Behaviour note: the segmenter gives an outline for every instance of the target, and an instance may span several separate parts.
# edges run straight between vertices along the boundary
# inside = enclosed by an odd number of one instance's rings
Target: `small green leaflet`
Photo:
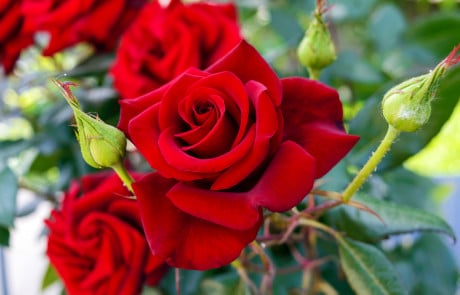
[[[371,245],[345,238],[337,238],[340,256],[340,261],[349,283],[358,295],[402,295],[407,294],[398,278],[392,265],[380,250]]]

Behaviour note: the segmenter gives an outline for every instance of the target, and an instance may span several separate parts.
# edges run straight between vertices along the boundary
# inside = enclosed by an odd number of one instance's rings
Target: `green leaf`
[[[9,245],[9,237],[10,237],[9,233],[9,229],[4,227],[0,226],[0,246],[3,246],[8,247]]]
[[[21,152],[27,149],[32,147],[36,142],[37,141],[20,139],[21,140],[4,141],[0,141],[0,161],[5,160],[10,157],[16,156]]]
[[[43,291],[56,282],[60,281],[59,280],[59,277],[54,268],[51,264],[48,264],[46,271],[42,280],[41,289]]]
[[[408,41],[413,42],[435,53],[438,58],[444,58],[458,43],[458,29],[460,26],[460,13],[452,13],[441,12],[428,16],[420,17],[416,22],[412,23],[407,33],[407,37]]]
[[[5,166],[0,172],[0,226],[7,227],[11,227],[13,226],[16,209],[16,198],[18,187],[17,179],[15,175],[9,167]]]
[[[271,21],[270,25],[273,30],[281,37],[285,40],[286,44],[290,46],[296,46],[302,36],[303,36],[304,32],[298,23],[296,19],[293,14],[289,11],[284,9],[280,9],[274,6],[270,11]]]
[[[280,273],[275,276],[273,283],[273,290],[274,294],[280,295],[284,295],[293,294],[299,287],[302,283],[302,271],[297,271],[299,272],[295,272],[284,274]],[[291,251],[287,245],[276,245],[268,248],[267,253],[277,267],[282,268],[295,267],[298,263],[292,255]]]
[[[408,245],[405,243],[398,246],[388,253],[389,260],[392,261],[407,289],[414,295],[448,295],[455,294],[457,287],[457,283],[460,273],[456,263],[455,258],[452,252],[453,247],[443,242],[439,236],[430,234],[421,236],[412,243]]]
[[[242,281],[239,278],[227,280],[223,280],[218,277],[213,277],[208,279],[204,279],[200,287],[200,294],[205,295],[251,295],[249,287]]]
[[[385,194],[380,195],[387,200],[414,208],[432,212],[437,208],[436,204],[433,199],[435,191],[440,193],[441,185],[433,182],[433,179],[421,176],[403,168],[398,168],[386,173],[380,174],[382,181],[387,185]],[[370,195],[375,196],[372,192]]]
[[[377,0],[349,0],[345,1],[341,0],[331,0],[327,2],[332,8],[333,6],[335,12],[333,16],[335,20],[341,21],[345,21],[356,20],[362,18],[368,18],[369,15],[377,2]]]
[[[355,51],[347,49],[338,52],[337,60],[335,62],[325,69],[327,73],[335,78],[339,78],[348,81],[367,84],[377,84],[383,82],[383,76],[379,70],[375,68],[367,61]]]
[[[386,51],[394,49],[396,45],[400,42],[401,37],[406,28],[406,23],[403,15],[396,5],[390,4],[385,4],[377,8],[372,14],[370,19],[369,30],[369,35],[373,40],[377,47],[380,51]]]
[[[433,176],[446,175],[460,175],[460,155],[454,152],[460,150],[460,137],[456,135],[460,134],[460,103],[458,103],[455,108],[449,120],[444,125],[440,132],[430,142],[422,151],[405,162],[405,166],[414,171],[423,175]]]
[[[455,239],[455,234],[449,225],[442,219],[434,214],[407,206],[377,199],[363,194],[358,194],[352,199],[366,205],[374,211],[383,219],[384,223],[371,214],[349,206],[337,208],[327,214],[327,221],[340,230],[346,232],[348,236],[359,240],[370,241],[374,241],[386,238],[391,235],[421,231],[434,231],[443,233]]]
[[[157,288],[153,288],[148,286],[144,286],[144,289],[143,287],[141,295],[162,295],[162,294]]]
[[[407,294],[400,282],[394,268],[381,251],[371,245],[345,238],[339,238],[338,241],[341,264],[349,282],[352,287],[358,295],[392,295]]]

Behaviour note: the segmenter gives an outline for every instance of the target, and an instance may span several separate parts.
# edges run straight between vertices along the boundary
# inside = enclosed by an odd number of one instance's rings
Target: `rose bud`
[[[431,114],[431,102],[436,96],[436,91],[440,80],[449,67],[460,61],[460,57],[454,57],[460,46],[460,44],[450,53],[448,57],[438,64],[435,69],[426,74],[407,80],[399,84],[388,91],[383,98],[382,107],[383,114],[387,122],[397,130],[405,132],[414,132],[427,123]]]
[[[83,158],[91,167],[100,168],[112,167],[121,162],[125,155],[126,143],[126,138],[122,132],[116,128],[105,123],[101,120],[90,116],[85,113],[80,111],[81,112],[75,112],[75,116],[77,123],[77,138],[80,144]]]
[[[55,84],[60,88],[70,106],[72,107],[77,125],[76,135],[79,142],[83,158],[91,166],[95,168],[102,168],[115,167],[121,162],[125,155],[127,142],[124,133],[114,127],[107,124],[97,117],[93,117],[83,112],[80,107],[78,101],[69,88],[76,84],[68,82],[61,83],[55,80]]]
[[[313,16],[313,19],[308,28],[303,39],[301,41],[298,48],[297,53],[299,60],[308,70],[311,76],[316,79],[315,76],[318,76],[320,71],[331,64],[336,58],[335,48],[328,29],[322,18],[322,14],[324,13],[323,2],[319,0],[319,2]]]

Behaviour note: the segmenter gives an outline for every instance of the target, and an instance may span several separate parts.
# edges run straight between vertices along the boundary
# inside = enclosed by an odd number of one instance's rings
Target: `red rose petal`
[[[195,102],[187,106],[189,115],[188,120],[195,125],[206,123],[207,127],[211,124],[212,128],[209,129],[207,133],[203,134],[206,129],[196,133],[185,133],[188,135],[196,135],[193,137],[189,137],[185,140],[191,145],[182,147],[184,151],[191,152],[199,158],[210,158],[215,157],[229,151],[234,140],[237,129],[233,122],[226,113],[226,109],[224,101],[221,96],[215,94],[208,88],[198,88],[202,91],[194,91],[191,97],[187,101],[194,97]],[[183,139],[184,132],[176,135]],[[180,105],[182,105],[183,100]]]
[[[159,105],[155,105],[157,106],[151,107],[135,118],[129,125],[129,133],[134,144],[150,165],[156,169],[164,176],[170,178],[175,178],[183,180],[194,180],[213,175],[213,174],[206,175],[205,173],[198,175],[190,171],[180,171],[171,166],[164,158],[164,157],[160,151],[158,143],[160,132],[157,125],[157,121]],[[176,146],[180,153],[183,153],[180,148]],[[171,138],[173,133],[171,132]]]
[[[302,201],[311,189],[313,185],[315,172],[315,159],[297,144],[291,141],[286,141],[281,144],[280,148],[255,186],[249,193],[254,204],[259,205],[275,212],[283,212],[290,209]]]
[[[179,243],[176,250],[168,261],[169,264],[176,267],[188,269],[205,270],[225,266],[237,258],[240,254],[244,247],[254,240],[263,220],[262,218],[253,228],[243,231],[234,230],[223,227],[195,218],[190,217],[184,226],[186,230],[182,234],[182,243]]]
[[[327,86],[319,82],[303,78],[294,77],[282,79],[283,87],[283,97],[282,110],[285,122],[285,139],[294,141],[300,145],[316,159],[316,170],[315,178],[319,178],[329,171],[334,165],[346,155],[358,140],[359,136],[349,135],[345,132],[343,124],[342,106],[337,93],[334,89]]]
[[[80,23],[77,28],[79,33],[82,37],[86,35],[84,39],[95,41],[97,45],[98,43],[105,41],[111,40],[107,37],[114,32],[108,31],[107,32],[107,28],[114,28],[116,23],[119,22],[122,17],[124,12],[126,11],[126,7],[118,1],[111,1],[104,1],[103,4],[92,8],[88,6],[88,12],[92,12],[90,14],[88,13],[84,22]],[[105,26],[95,26],[96,23],[101,23]]]
[[[213,190],[219,190],[228,189],[238,184],[256,170],[259,166],[266,158],[271,148],[272,138],[281,127],[278,118],[276,109],[264,86],[254,81],[249,81],[246,86],[248,92],[255,110],[255,117],[256,135],[253,146],[250,151],[246,156],[223,173],[215,180],[211,188]]]
[[[190,89],[194,84],[195,82],[199,81],[208,75],[207,73],[200,71],[195,69],[195,70],[186,72],[180,76],[172,82],[166,84],[171,86],[164,94],[161,100],[161,104],[159,112],[158,120],[159,128],[162,130],[168,128],[172,126],[176,126],[180,124],[182,120],[178,111],[178,106],[183,99],[189,94]]]
[[[145,232],[153,253],[164,257],[170,265],[180,268],[203,270],[220,267],[226,265],[238,257],[242,249],[254,239],[261,224],[262,218],[251,229],[240,231],[231,229],[196,218],[181,211],[166,197],[167,192],[174,185],[175,181],[165,179],[155,172],[133,184],[138,199]]]
[[[152,173],[133,184],[133,188],[136,194],[139,205],[141,218],[148,242],[153,254],[165,258],[170,256],[175,250],[178,245],[181,241],[185,229],[184,225],[187,221],[187,217],[167,199],[166,194],[169,190],[176,182],[172,180],[165,179],[156,173]]]
[[[186,172],[193,172],[211,174],[219,172],[229,167],[244,157],[249,151],[254,141],[255,132],[255,128],[251,128],[246,136],[240,144],[228,152],[213,158],[203,159],[197,158],[186,153],[182,149],[178,144],[174,137],[176,130],[169,128],[161,133],[158,140],[158,147],[166,162],[170,165]],[[160,171],[159,165],[152,165],[156,168]],[[142,145],[136,144],[137,147]]]
[[[129,129],[128,124],[136,117],[149,108],[152,107],[163,99],[164,96],[168,91],[171,86],[174,82],[171,82],[155,90],[145,94],[137,98],[131,99],[125,99],[120,101],[120,118],[117,127],[126,133],[130,137]],[[189,69],[184,75],[192,76],[203,75],[203,72],[195,69]],[[182,77],[181,75],[175,79],[181,79]]]
[[[357,136],[349,135],[334,126],[321,123],[309,123],[298,127],[296,131],[304,136],[295,142],[304,147],[307,152],[313,155],[316,161],[316,172],[315,179],[323,176],[343,158],[353,147],[360,138]]]
[[[157,90],[147,93],[137,98],[133,99],[125,99],[119,101],[120,105],[120,116],[117,128],[123,131],[130,137],[128,126],[132,119],[136,117],[141,113],[147,109],[153,106],[160,101],[162,97],[164,92],[169,88],[169,84],[157,89]]]
[[[239,127],[238,134],[236,135],[233,147],[237,145],[246,134],[250,121],[250,109],[249,98],[246,92],[245,86],[239,78],[230,72],[225,71],[220,73],[211,74],[205,78],[202,79],[194,84],[192,89],[209,88],[219,92],[223,95],[221,95],[225,102],[226,111]]]
[[[334,89],[317,81],[299,77],[281,78],[283,90],[283,98],[282,107],[286,125],[288,130],[307,121],[312,122],[324,121],[337,124],[339,128],[343,128],[342,122],[343,116],[342,105],[339,98],[338,92]]]
[[[174,135],[179,138],[189,145],[192,145],[199,141],[199,140],[207,135],[211,130],[214,126],[215,122],[213,118],[203,123],[203,125],[194,127],[194,128],[184,132],[178,133]]]
[[[245,193],[233,192],[218,192],[190,186],[183,183],[178,183],[171,188],[167,195],[174,205],[183,211],[198,218],[226,227],[234,229],[241,230],[252,228],[259,220],[259,210],[251,204]]]
[[[233,50],[205,70],[210,73],[215,73],[225,71],[233,72],[245,84],[249,81],[253,80],[259,82],[267,87],[267,91],[269,92],[274,104],[278,106],[281,102],[282,98],[281,94],[281,85],[280,81],[275,73],[263,58],[257,51],[257,50],[250,45],[243,39]]]

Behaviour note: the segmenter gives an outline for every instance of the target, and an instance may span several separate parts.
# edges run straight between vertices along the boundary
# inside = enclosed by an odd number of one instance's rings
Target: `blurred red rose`
[[[145,231],[153,252],[164,257],[170,265],[183,268],[206,269],[225,265],[237,257],[244,246],[256,237],[261,218],[261,207],[276,212],[286,211],[299,203],[312,188],[314,180],[328,172],[357,143],[358,137],[346,134],[342,121],[342,107],[337,91],[319,82],[299,77],[280,79],[252,46],[242,41],[235,49],[205,70],[191,69],[164,86],[137,98],[121,101],[121,116],[119,125],[158,174],[151,174],[133,185],[139,202]],[[162,220],[161,226],[156,220]]]
[[[156,0],[147,4],[132,25],[125,33],[122,38],[111,73],[114,78],[114,85],[124,99],[138,96],[159,87],[177,76],[190,67],[205,68],[227,53],[241,41],[240,31],[237,21],[237,12],[234,4],[214,4],[206,3],[182,4],[179,0],[174,0],[166,7],[161,7]]]
[[[23,12],[26,18],[25,28],[30,31],[44,31],[50,33],[50,41],[43,54],[48,56],[80,42],[87,42],[93,45],[99,51],[110,50],[114,48],[123,32],[137,15],[147,0],[89,0],[85,1],[79,0],[23,0]]]
[[[166,271],[165,263],[158,257],[154,257],[150,252],[142,228],[136,201],[128,199],[129,193],[115,174],[100,173],[83,177],[80,183],[74,181],[66,193],[60,210],[54,210],[50,219],[46,221],[49,231],[47,254],[52,264],[62,279],[69,294],[138,294],[144,284],[153,285],[157,283]]]
[[[5,73],[10,73],[13,69],[16,62],[22,50],[33,43],[33,37],[32,33],[26,33],[23,28],[23,17],[21,13],[21,0],[0,0],[0,61],[3,66]]]

